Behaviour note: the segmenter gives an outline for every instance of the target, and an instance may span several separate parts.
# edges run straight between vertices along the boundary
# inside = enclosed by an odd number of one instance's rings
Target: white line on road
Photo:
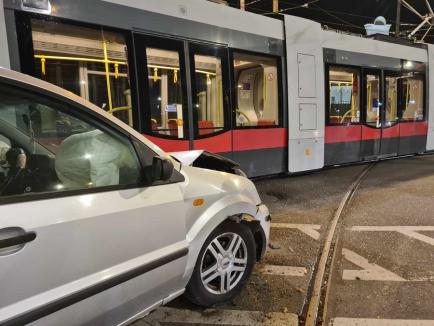
[[[318,311],[320,306],[324,277],[329,256],[335,233],[337,229],[338,223],[344,209],[350,202],[352,197],[366,175],[375,164],[371,164],[366,167],[352,184],[341,201],[330,223],[318,264],[313,286],[305,323],[306,326],[315,326],[318,322]]]
[[[355,226],[349,229],[352,231],[377,232],[397,232],[407,236],[429,244],[434,246],[434,238],[429,237],[425,235],[417,233],[423,231],[434,231],[434,226]]]
[[[147,317],[137,322],[134,326],[155,325],[159,325],[159,323],[195,324],[210,325],[250,325],[255,326],[264,325],[268,326],[277,325],[294,326],[298,325],[298,317],[296,314],[288,313],[267,313],[256,311],[226,310],[208,309],[199,311],[162,307]]]
[[[330,324],[334,326],[434,326],[434,320],[415,320],[393,319],[376,319],[354,318],[343,318],[339,317],[332,320]]]
[[[362,270],[343,270],[343,280],[354,280],[358,279],[368,281],[394,281],[403,282],[407,281],[407,280],[388,270],[376,264],[370,262],[365,258],[348,249],[342,248],[342,253],[345,258],[352,263],[364,269]]]
[[[321,225],[307,224],[301,224],[281,223],[271,223],[271,228],[275,228],[298,229],[300,231],[311,237],[316,240],[319,240],[320,236],[320,232],[316,231],[321,229]]]
[[[306,276],[308,270],[304,267],[289,266],[269,265],[265,265],[260,267],[259,266],[259,271],[261,274],[274,275],[289,276],[302,277]]]

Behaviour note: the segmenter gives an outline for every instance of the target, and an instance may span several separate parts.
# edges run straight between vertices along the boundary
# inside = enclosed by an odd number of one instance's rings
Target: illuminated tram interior
[[[102,29],[95,29],[36,19],[31,20],[36,73],[38,77],[68,90],[86,99],[133,127],[133,120],[130,83],[128,73],[126,40],[123,35]],[[248,54],[234,53],[233,63],[236,87],[232,94],[236,99],[236,126],[240,128],[246,127],[279,126],[278,82],[277,59]],[[151,128],[152,133],[181,139],[186,137],[184,130],[185,112],[183,106],[183,73],[180,63],[179,52],[149,47],[146,52],[149,100],[150,104]],[[197,119],[198,135],[205,135],[218,132],[225,129],[223,76],[222,63],[219,57],[194,54],[194,60],[196,93],[193,98]]]

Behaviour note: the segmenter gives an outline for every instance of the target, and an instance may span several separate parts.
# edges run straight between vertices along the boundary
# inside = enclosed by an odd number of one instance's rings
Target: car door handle
[[[23,245],[24,244],[32,241],[35,240],[36,236],[36,232],[30,231],[18,235],[2,239],[0,239],[0,249],[3,249],[19,245]]]

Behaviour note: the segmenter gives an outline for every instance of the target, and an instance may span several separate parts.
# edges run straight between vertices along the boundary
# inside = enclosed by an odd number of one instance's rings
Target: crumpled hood
[[[201,156],[204,151],[205,150],[192,150],[192,151],[172,152],[168,154],[175,158],[179,161],[184,165],[191,166],[197,158]]]
[[[246,174],[241,170],[241,168],[239,164],[221,155],[213,153],[203,150],[195,150],[191,151],[179,152],[170,153],[171,156],[179,161],[186,166],[191,166],[210,170],[219,171],[242,176],[246,178]]]

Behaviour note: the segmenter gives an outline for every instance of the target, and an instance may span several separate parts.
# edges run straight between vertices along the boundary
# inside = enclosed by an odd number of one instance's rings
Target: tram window
[[[151,116],[151,124],[152,132],[168,136],[172,136],[178,138],[184,138],[183,125],[183,109],[182,105],[183,101],[182,86],[180,67],[179,53],[175,51],[171,51],[153,48],[146,48],[149,92]]]
[[[407,121],[413,121],[417,120],[419,121],[424,119],[424,83],[422,77],[415,77],[407,77],[403,78],[403,85],[402,83],[403,91],[404,103],[402,115],[402,120]]]
[[[84,98],[107,111],[131,126],[133,126],[131,102],[131,94],[127,68],[126,42],[123,36],[117,33],[109,32],[102,29],[94,29],[39,19],[32,19],[31,21],[36,73],[37,77],[59,86]]]
[[[236,123],[237,127],[266,126],[275,126],[279,125],[278,73],[277,59],[251,55],[234,53],[234,69],[237,92]]]
[[[399,77],[387,76],[385,77],[386,95],[386,110],[385,114],[386,124],[389,125],[397,121],[398,119],[398,83]]]
[[[367,74],[366,77],[366,123],[380,127],[380,105],[381,107],[380,98],[380,76],[373,74]]]
[[[328,124],[333,125],[337,125],[358,124],[360,121],[360,73],[358,69],[343,67],[330,66],[329,71],[329,109]]]
[[[224,110],[222,78],[222,68],[221,59],[213,56],[194,55],[195,67],[196,102],[196,105],[198,134],[201,135],[211,134],[224,129]]]

